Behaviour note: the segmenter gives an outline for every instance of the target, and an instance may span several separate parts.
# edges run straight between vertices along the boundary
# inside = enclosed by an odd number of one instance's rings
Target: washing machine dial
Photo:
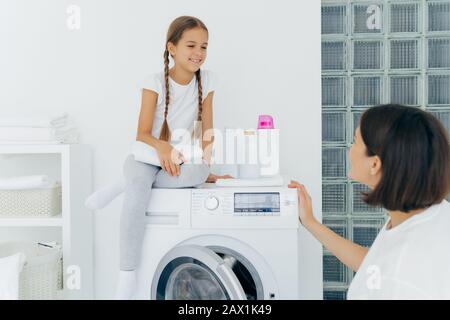
[[[217,209],[219,205],[219,201],[217,197],[212,195],[209,195],[205,200],[204,204],[206,209],[211,210],[211,211]]]

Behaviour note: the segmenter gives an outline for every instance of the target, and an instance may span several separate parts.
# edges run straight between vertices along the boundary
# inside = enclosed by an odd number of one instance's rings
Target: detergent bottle
[[[260,176],[274,176],[279,174],[279,130],[275,129],[274,122],[272,116],[268,115],[259,115],[258,122],[258,127],[257,131],[258,139],[258,162],[260,166]]]

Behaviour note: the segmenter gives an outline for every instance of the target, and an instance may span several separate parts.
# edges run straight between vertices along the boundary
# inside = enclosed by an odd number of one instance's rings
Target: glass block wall
[[[323,147],[322,162],[323,186],[322,193],[323,222],[337,233],[363,246],[370,246],[386,219],[386,212],[368,207],[361,199],[361,193],[366,187],[348,179],[346,175],[349,168],[348,151],[362,111],[371,106],[383,103],[399,103],[418,107],[433,113],[442,121],[446,128],[450,131],[450,0],[413,0],[381,1],[322,0],[322,133]],[[348,286],[354,274],[324,249],[323,261],[324,299],[345,299]]]

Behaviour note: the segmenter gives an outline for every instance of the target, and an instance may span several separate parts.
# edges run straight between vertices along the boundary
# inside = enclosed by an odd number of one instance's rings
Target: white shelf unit
[[[62,242],[63,258],[64,290],[58,295],[62,299],[93,299],[93,219],[92,212],[85,208],[84,201],[92,191],[92,153],[89,146],[81,144],[63,144],[59,145],[0,145],[0,155],[19,155],[56,154],[60,160],[60,175],[62,190],[62,212],[54,217],[46,218],[31,218],[27,217],[7,218],[0,218],[0,227],[9,230],[20,228],[33,228],[36,235],[36,230],[45,227],[52,227],[60,229]],[[72,276],[66,273],[69,266],[78,266],[80,271],[80,289],[69,289],[67,279]]]
[[[16,218],[0,218],[0,227],[36,227],[40,226],[43,227],[47,227],[62,226],[63,224],[62,213],[56,216],[51,218],[20,218],[22,217]]]

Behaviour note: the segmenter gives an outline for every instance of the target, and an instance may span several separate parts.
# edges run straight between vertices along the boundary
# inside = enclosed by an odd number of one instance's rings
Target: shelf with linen
[[[0,191],[0,242],[23,241],[30,243],[56,242],[62,246],[62,269],[64,278],[68,275],[67,271],[69,266],[76,265],[83,271],[80,290],[69,290],[64,280],[64,289],[58,292],[57,299],[93,299],[93,276],[92,213],[84,205],[84,200],[92,191],[92,151],[88,145],[78,144],[51,143],[33,144],[0,144]],[[20,180],[16,180],[14,185],[2,184],[2,182],[13,182],[4,179],[14,179],[19,177],[23,178],[28,184],[18,188]],[[1,207],[5,206],[5,202],[1,201],[2,191],[4,199],[9,199],[9,207],[1,213]],[[38,183],[48,181],[48,185]]]
[[[0,226],[62,226],[62,190],[60,169],[61,167],[61,156],[57,154],[0,154],[0,161],[1,165],[0,174]]]

